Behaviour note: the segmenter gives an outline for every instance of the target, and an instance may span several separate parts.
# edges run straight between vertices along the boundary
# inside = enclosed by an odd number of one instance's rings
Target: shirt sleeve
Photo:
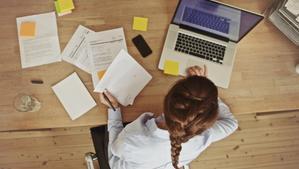
[[[108,123],[107,128],[109,135],[108,152],[108,158],[110,159],[112,158],[111,145],[117,138],[119,134],[123,129],[124,128],[123,126],[121,113],[120,108],[117,108],[115,112],[113,109],[109,108],[108,111]]]
[[[233,133],[238,127],[238,123],[236,119],[231,112],[229,108],[222,100],[218,99],[219,109],[219,115],[217,120],[213,126],[209,129],[211,134],[212,140],[212,142],[215,142],[225,138],[226,137]]]

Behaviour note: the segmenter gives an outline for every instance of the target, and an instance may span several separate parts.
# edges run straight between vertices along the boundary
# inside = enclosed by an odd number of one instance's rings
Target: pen
[[[35,79],[31,80],[31,83],[34,84],[43,84],[43,81],[41,80],[36,80]]]
[[[117,111],[116,110],[109,99],[103,91],[104,100],[105,99],[113,110],[113,111]]]

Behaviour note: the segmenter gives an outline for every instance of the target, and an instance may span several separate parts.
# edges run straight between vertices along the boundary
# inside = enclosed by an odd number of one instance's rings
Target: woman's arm
[[[228,106],[223,102],[219,99],[218,98],[219,110],[219,115],[217,120],[215,123],[209,130],[211,134],[212,140],[212,142],[215,142],[225,138],[226,137],[233,133],[238,127],[238,123],[236,119],[231,112]]]

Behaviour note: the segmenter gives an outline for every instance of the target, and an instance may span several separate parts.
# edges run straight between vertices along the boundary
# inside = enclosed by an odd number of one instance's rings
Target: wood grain
[[[106,109],[99,102],[97,94],[93,93],[92,84],[90,75],[65,62],[55,63],[21,70],[16,24],[16,17],[42,13],[54,10],[53,0],[38,1],[32,0],[3,0],[0,9],[0,19],[1,23],[0,30],[0,111],[0,131],[81,126],[102,124],[106,123]],[[175,77],[167,76],[157,69],[158,64],[168,25],[170,22],[178,1],[158,0],[145,1],[137,0],[115,0],[111,1],[97,0],[74,0],[76,8],[70,15],[57,18],[61,50],[66,45],[78,25],[81,24],[97,31],[120,27],[124,27],[129,51],[137,61],[141,64],[153,75],[153,79],[136,99],[134,105],[123,109],[125,121],[132,121],[143,112],[148,111],[161,114],[163,98],[172,84],[181,77]],[[299,49],[293,44],[270,23],[265,19],[239,43],[235,64],[229,89],[220,89],[220,95],[231,107],[234,114],[243,114],[259,112],[291,110],[299,108],[299,77],[295,72],[294,65],[299,62]],[[76,121],[71,121],[50,87],[75,71],[78,73],[81,79],[97,102],[99,106],[93,109]],[[29,93],[37,97],[42,103],[42,109],[35,113],[22,113],[15,111],[12,104],[15,96],[19,93]],[[272,0],[245,0],[241,1],[233,0],[222,0],[227,3],[260,13],[264,12]],[[138,34],[142,34],[153,50],[153,54],[147,58],[142,58],[130,40]],[[144,16],[149,18],[149,27],[147,32],[133,31],[131,27],[133,16]],[[29,80],[38,78],[44,80],[44,85],[32,85]]]
[[[290,117],[276,116],[276,118],[266,118],[258,119],[255,114],[235,115],[239,122],[239,129],[230,136],[221,141],[214,143],[209,147],[195,160],[191,164],[191,169],[249,169],[253,168],[262,169],[297,169],[299,165],[299,112],[293,112],[294,116]],[[92,143],[89,132],[89,127],[73,127],[71,128],[60,128],[35,131],[0,132],[0,169],[85,169],[84,154],[87,152],[94,152]]]

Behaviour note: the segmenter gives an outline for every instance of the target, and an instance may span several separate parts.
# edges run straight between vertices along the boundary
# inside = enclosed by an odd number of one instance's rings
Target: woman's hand
[[[100,94],[100,99],[101,103],[111,108],[112,108],[108,102],[104,97],[104,94],[107,96],[111,103],[114,108],[118,108],[119,106],[119,104],[117,100],[109,91],[105,90],[103,95],[103,93]]]
[[[190,76],[202,76],[207,77],[207,68],[205,64],[203,68],[198,66],[193,66],[188,68],[187,70],[187,74],[188,78]]]

